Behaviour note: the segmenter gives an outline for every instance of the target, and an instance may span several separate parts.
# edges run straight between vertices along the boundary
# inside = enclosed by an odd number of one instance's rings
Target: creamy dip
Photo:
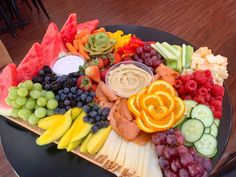
[[[108,87],[118,94],[120,96],[125,97],[127,98],[136,93],[146,86],[149,85],[152,80],[152,75],[143,69],[136,66],[132,64],[121,64],[120,66],[110,71],[109,72],[107,76],[107,83]]]

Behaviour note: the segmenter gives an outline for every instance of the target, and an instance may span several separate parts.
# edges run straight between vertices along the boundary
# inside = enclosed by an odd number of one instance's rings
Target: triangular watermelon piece
[[[86,30],[90,33],[97,28],[98,24],[99,24],[99,20],[95,19],[96,20],[87,21],[83,23],[79,23],[77,26],[77,33],[82,32],[80,31]]]
[[[68,18],[62,28],[60,32],[62,39],[64,43],[68,42],[72,42],[77,32],[77,18],[75,13],[71,14],[70,14]]]
[[[44,65],[42,58],[42,50],[40,44],[36,42],[33,45],[27,54],[24,59],[25,62],[22,61],[18,67],[17,66],[18,80],[20,82],[24,82],[22,81],[28,80],[33,78],[33,76],[36,76],[38,72]]]
[[[51,22],[48,27],[46,32],[43,38],[41,45],[42,51],[43,61],[42,61],[44,65],[52,66],[62,53],[65,53],[66,51],[65,47],[60,34],[56,25],[56,24]]]
[[[0,115],[9,116],[10,116],[12,108],[10,106],[6,105],[5,100],[8,95],[8,89],[12,86],[17,86],[18,82],[17,76],[17,72],[16,65],[14,63],[10,63],[5,67],[0,75]]]

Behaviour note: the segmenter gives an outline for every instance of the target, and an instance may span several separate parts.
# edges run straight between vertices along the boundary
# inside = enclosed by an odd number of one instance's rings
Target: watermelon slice
[[[0,75],[0,115],[6,116],[10,116],[12,108],[10,106],[6,105],[5,100],[8,95],[8,89],[12,86],[17,86],[18,82],[17,76],[17,72],[16,65],[14,63],[10,63],[12,64],[9,64],[5,67]]]
[[[77,32],[77,18],[75,13],[71,14],[70,14],[64,25],[61,30],[60,33],[64,43],[68,42],[72,42]]]
[[[44,65],[42,58],[42,50],[40,44],[36,42],[33,45],[23,60],[17,68],[18,77],[18,81],[21,82],[25,81],[26,80],[32,79],[32,77],[37,75],[38,72]]]
[[[58,58],[66,53],[66,50],[60,34],[56,25],[56,24],[51,22],[48,27],[46,32],[44,36],[41,44],[43,61],[42,61],[44,65],[52,66]]]
[[[83,23],[79,23],[77,26],[77,33],[82,32],[80,31],[86,30],[90,33],[97,28],[98,24],[99,24],[99,20],[95,19],[96,20],[87,21]]]

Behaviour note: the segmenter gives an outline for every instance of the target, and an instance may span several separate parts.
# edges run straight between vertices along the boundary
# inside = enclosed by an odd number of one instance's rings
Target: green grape
[[[47,100],[54,99],[55,98],[55,94],[51,91],[47,91],[45,96]]]
[[[42,89],[42,85],[39,83],[34,83],[33,86],[33,90],[37,90],[41,91]]]
[[[10,87],[8,91],[9,93],[8,92],[8,97],[13,100],[14,100],[18,97],[18,93],[16,92],[18,92],[18,88],[14,87]]]
[[[13,108],[11,112],[11,116],[16,118],[19,117],[18,114],[19,109]]]
[[[39,120],[39,118],[38,118],[33,114],[31,114],[28,120],[28,122],[32,125],[37,125],[37,124]]]
[[[5,99],[5,103],[10,106],[12,105],[12,102],[13,100],[9,98],[9,96]]]
[[[43,107],[47,105],[47,99],[43,97],[39,97],[41,98],[38,98],[37,103],[38,105]]]
[[[28,95],[28,90],[25,88],[19,88],[17,92],[19,96],[24,97]]]
[[[18,97],[16,100],[16,102],[17,104],[22,106],[26,103],[27,99],[26,97]]]
[[[47,103],[47,108],[50,109],[55,109],[58,105],[58,104],[57,100],[53,99],[50,99]]]
[[[26,89],[31,90],[33,87],[33,82],[31,80],[27,80],[24,82],[25,88],[28,88]]]
[[[30,90],[30,95],[33,99],[37,99],[41,96],[41,92],[38,90],[32,90],[31,92]]]
[[[13,100],[12,103],[12,107],[15,108],[20,108],[22,106],[18,104],[17,104],[15,100]]]
[[[37,118],[42,118],[46,116],[46,108],[40,107],[36,109],[34,113]]]
[[[42,96],[45,96],[47,92],[46,90],[42,90],[41,93]]]
[[[23,108],[25,109],[20,109],[18,112],[18,116],[24,120],[28,120],[29,116],[33,113],[28,109],[27,109]]]
[[[19,83],[18,86],[20,88],[26,88],[25,83],[23,82],[21,83]]]
[[[54,110],[48,109],[47,110],[47,116],[50,116],[54,115]]]
[[[36,105],[36,101],[34,99],[30,98],[29,97],[25,104],[25,107],[28,109],[34,109]]]

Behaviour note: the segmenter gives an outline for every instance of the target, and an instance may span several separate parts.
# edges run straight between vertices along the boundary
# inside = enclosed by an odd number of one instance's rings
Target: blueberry
[[[62,93],[60,97],[61,97],[61,100],[65,100],[67,96],[66,95]]]
[[[49,84],[45,84],[44,87],[45,90],[49,91],[51,89],[51,85]]]
[[[50,81],[51,78],[48,76],[47,76],[43,79],[46,81]]]
[[[55,98],[58,102],[60,99],[60,95],[56,95]]]
[[[81,101],[80,97],[77,97],[76,95],[76,99],[78,102]]]
[[[58,106],[54,111],[55,114],[59,114],[60,108]]]
[[[88,116],[84,116],[83,119],[86,123],[87,122],[89,121],[89,117]]]
[[[95,123],[95,120],[94,119],[90,117],[88,121],[88,123],[93,124]]]
[[[77,80],[77,78],[72,78],[72,79],[75,83]]]
[[[107,121],[103,121],[102,125],[104,128],[109,126],[109,122]]]
[[[45,73],[43,70],[40,70],[39,73],[39,75],[43,76]]]
[[[93,125],[91,129],[92,133],[96,133],[99,129],[99,127],[95,125]]]
[[[73,77],[78,78],[79,77],[79,73],[78,72],[74,72],[73,75]]]
[[[63,108],[61,108],[59,112],[61,114],[63,114],[67,111]]]
[[[99,115],[98,114],[95,118],[97,122],[98,121],[101,120],[101,116]]]
[[[86,98],[86,102],[89,103],[91,103],[93,100],[93,98],[89,96]]]
[[[83,110],[87,113],[88,113],[92,110],[91,109],[88,105],[84,105],[83,108]]]
[[[77,95],[79,96],[84,92],[80,89],[77,90]]]
[[[98,105],[94,104],[93,106],[93,110],[94,110],[98,111],[99,109]]]
[[[68,96],[69,98],[73,98],[73,93],[69,93]]]
[[[102,110],[104,109],[98,109],[98,115],[102,115]]]
[[[75,87],[73,87],[69,90],[73,93],[77,93],[77,88]]]
[[[95,118],[97,116],[97,112],[96,111],[92,111],[88,114],[92,117]]]
[[[82,102],[78,102],[77,105],[77,107],[82,107],[83,105],[83,103]]]
[[[70,100],[65,100],[64,103],[66,105],[70,105]]]
[[[95,97],[96,95],[96,93],[95,92],[91,92],[88,94],[92,97]]]
[[[89,94],[89,92],[85,92],[82,94],[85,94],[87,97]]]
[[[66,87],[66,88],[63,89],[64,94],[65,93],[69,93],[70,89]]]
[[[72,107],[69,105],[65,107],[66,109],[67,110],[68,110]]]
[[[83,95],[82,93],[80,97],[82,101],[86,101],[86,97],[87,97],[83,92]]]
[[[106,107],[102,110],[102,115],[107,116],[109,114],[110,110],[110,108]]]
[[[64,92],[61,90],[59,90],[58,93],[60,95]]]
[[[101,118],[103,120],[107,120],[107,116],[102,115]]]

